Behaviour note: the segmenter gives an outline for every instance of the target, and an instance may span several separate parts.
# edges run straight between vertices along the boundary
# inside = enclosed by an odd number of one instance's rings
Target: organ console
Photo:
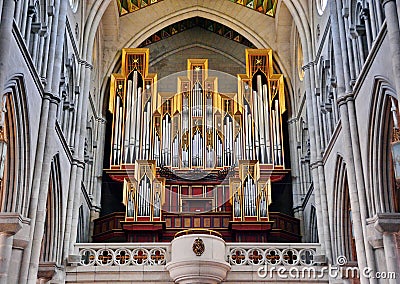
[[[191,228],[204,228],[218,230],[229,240],[266,241],[272,224],[269,218],[269,208],[273,183],[282,179],[289,171],[284,164],[282,114],[286,111],[283,75],[273,73],[272,50],[246,49],[246,74],[238,75],[238,93],[223,93],[218,91],[218,78],[208,75],[208,59],[188,59],[187,76],[178,77],[176,94],[157,93],[157,76],[148,72],[149,49],[123,49],[122,54],[122,69],[120,74],[112,74],[111,79],[109,110],[113,115],[110,166],[106,171],[111,178],[122,183],[124,192],[123,202],[126,207],[125,221],[121,223],[131,241],[154,241],[167,240],[177,230]],[[211,222],[218,216],[227,216],[222,226],[220,222]],[[195,218],[179,221],[182,216],[200,216]]]

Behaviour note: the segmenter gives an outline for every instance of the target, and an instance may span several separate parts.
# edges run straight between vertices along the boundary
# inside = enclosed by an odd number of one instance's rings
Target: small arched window
[[[319,14],[322,15],[324,12],[328,2],[327,0],[316,0],[317,8]]]
[[[70,5],[73,12],[75,13],[77,10],[79,4],[79,0],[69,0]]]

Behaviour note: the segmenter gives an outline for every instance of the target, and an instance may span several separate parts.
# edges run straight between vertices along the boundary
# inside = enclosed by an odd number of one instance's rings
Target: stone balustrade
[[[170,261],[171,247],[170,243],[145,243],[140,245],[125,243],[103,244],[90,243],[86,244],[77,244],[76,247],[80,259],[79,266],[150,266],[165,265]],[[314,259],[317,249],[319,245],[302,243],[296,244],[289,244],[271,243],[262,245],[259,243],[255,244],[249,243],[226,243],[226,260],[231,266],[250,265],[274,265],[295,266],[299,265],[311,266],[315,264]]]
[[[170,244],[153,244],[155,243],[138,245],[125,243],[116,244],[99,244],[91,243],[89,244],[77,244],[76,248],[80,257],[80,266],[151,266],[164,265],[167,263],[170,252]]]
[[[295,244],[275,244],[273,243],[264,245],[247,243],[246,244],[240,243],[231,243],[226,245],[226,254],[227,262],[233,266],[238,265],[275,265],[294,266],[299,265],[310,266],[315,265],[314,258],[318,244],[307,244],[303,243]]]

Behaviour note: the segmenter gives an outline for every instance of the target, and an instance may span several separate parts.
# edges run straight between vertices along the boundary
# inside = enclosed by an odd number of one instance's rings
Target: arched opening
[[[0,210],[3,212],[17,212],[24,216],[27,216],[27,204],[29,196],[29,190],[28,185],[29,175],[24,174],[29,170],[29,162],[28,155],[29,151],[28,132],[28,126],[26,122],[25,103],[25,89],[21,78],[16,78],[7,83],[8,91],[0,100],[1,131],[0,144],[0,174],[1,178],[0,201]]]
[[[374,99],[371,103],[371,107],[370,128],[368,146],[369,159],[368,164],[370,171],[367,185],[372,189],[372,195],[367,195],[368,201],[368,211],[370,218],[378,213],[400,212],[399,199],[399,188],[397,180],[399,179],[398,161],[399,151],[398,136],[399,132],[398,127],[399,118],[398,103],[395,97],[394,89],[388,84],[384,78],[377,78],[374,86],[373,93]]]

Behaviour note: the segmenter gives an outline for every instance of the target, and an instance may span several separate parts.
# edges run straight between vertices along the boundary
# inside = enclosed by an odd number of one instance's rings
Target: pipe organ
[[[123,184],[126,215],[122,227],[127,231],[131,241],[167,240],[173,230],[188,228],[201,228],[218,229],[218,225],[205,220],[219,214],[229,216],[229,221],[222,230],[226,238],[232,240],[267,241],[268,233],[272,226],[268,208],[271,201],[271,190],[274,183],[282,179],[289,171],[284,165],[282,114],[286,111],[283,76],[272,71],[272,50],[246,50],[246,74],[238,75],[238,93],[221,93],[218,89],[218,78],[208,75],[208,59],[188,59],[186,76],[178,77],[176,94],[157,92],[157,75],[148,73],[149,49],[124,49],[122,53],[122,69],[120,74],[112,74],[109,110],[113,115],[110,166],[106,171],[111,178]],[[200,222],[180,224],[176,219],[183,214],[188,215],[198,214]]]

